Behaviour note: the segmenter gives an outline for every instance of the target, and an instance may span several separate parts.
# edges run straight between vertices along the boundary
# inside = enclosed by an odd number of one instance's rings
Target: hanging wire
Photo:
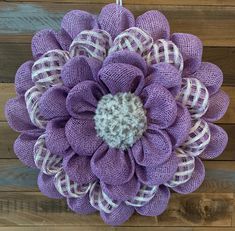
[[[121,7],[122,5],[122,0],[116,0],[116,4],[120,5]]]

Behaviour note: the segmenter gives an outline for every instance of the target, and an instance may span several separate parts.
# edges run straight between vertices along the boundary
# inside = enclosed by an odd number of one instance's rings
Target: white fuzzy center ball
[[[139,97],[131,93],[118,93],[115,95],[108,94],[102,97],[97,106],[96,113],[94,117],[95,122],[95,126],[98,136],[102,138],[110,147],[114,148],[118,148],[124,150],[131,146],[142,136],[146,129],[147,125],[147,121],[146,114],[141,101]]]

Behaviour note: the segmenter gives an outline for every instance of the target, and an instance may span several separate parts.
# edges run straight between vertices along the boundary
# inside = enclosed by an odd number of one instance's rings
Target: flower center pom
[[[145,131],[147,127],[147,120],[143,106],[143,105],[139,97],[131,93],[118,93],[115,95],[108,94],[102,97],[98,104],[94,118],[95,122],[95,126],[97,133],[110,147],[115,148],[119,148],[124,150],[131,146],[142,136]]]

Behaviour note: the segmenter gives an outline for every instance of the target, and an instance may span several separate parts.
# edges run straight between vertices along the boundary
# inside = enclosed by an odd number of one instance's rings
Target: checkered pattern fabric
[[[136,207],[141,207],[148,203],[154,196],[158,189],[158,187],[156,186],[148,186],[144,184],[142,184],[137,194],[133,199],[129,200],[128,199],[125,203],[128,205]]]
[[[191,177],[195,167],[195,161],[194,157],[190,156],[189,156],[181,149],[177,149],[176,152],[177,155],[180,160],[178,166],[178,168],[172,179],[165,184],[167,186],[172,188],[178,186],[187,182]]]
[[[42,97],[42,92],[39,90],[37,86],[34,86],[27,91],[26,90],[25,97],[26,107],[28,111],[30,119],[33,124],[39,128],[43,128],[42,129],[46,127],[47,121],[40,115],[39,108],[39,102],[41,95]]]
[[[203,119],[193,120],[192,123],[193,125],[189,133],[189,134],[188,138],[182,146],[181,148],[183,149],[186,154],[193,156],[197,156],[201,154],[205,149],[209,143],[210,141],[211,136],[209,127],[206,121],[202,120]]]
[[[110,35],[105,31],[96,29],[98,30],[86,30],[79,33],[77,37],[73,40],[72,44],[71,44],[69,52],[71,57],[82,55],[95,58],[101,61],[103,61],[106,56],[107,56],[107,52],[110,47],[112,44],[112,39]]]
[[[89,195],[90,200],[90,204],[95,208],[100,211],[104,211],[106,213],[110,213],[116,208],[119,206],[119,203],[116,201],[109,198],[102,190],[100,186],[99,182],[94,182],[92,186],[91,187]]]
[[[174,65],[181,73],[183,69],[183,58],[178,48],[172,41],[168,41],[163,39],[159,39],[154,43],[152,48],[150,52],[147,54],[146,59],[146,60],[149,65],[153,65],[159,63],[168,63]]]
[[[61,156],[53,154],[46,148],[45,140],[46,136],[46,134],[42,134],[37,140],[34,146],[34,158],[35,164],[44,174],[49,175],[54,175],[59,172],[62,168],[62,163],[63,159]]]
[[[198,79],[194,78],[184,78],[183,77],[181,90],[176,98],[181,103],[187,107],[193,119],[199,118],[206,113],[207,110],[209,105],[209,94],[207,89]]]
[[[59,193],[63,196],[69,198],[76,198],[84,196],[87,192],[88,193],[91,187],[91,184],[79,185],[75,182],[71,180],[70,179],[68,175],[63,171],[65,170],[62,170],[56,174],[54,178],[54,184]]]
[[[153,39],[146,33],[142,30],[136,27],[133,27],[126,30],[120,34],[116,37],[113,43],[113,46],[110,48],[109,53],[110,54],[114,52],[123,50],[127,50],[139,53],[140,55],[145,56],[149,52],[151,48],[153,43]]]
[[[32,68],[32,79],[35,84],[39,89],[43,89],[44,90],[49,88],[49,87],[62,84],[61,76],[60,76],[62,68],[69,58],[69,56],[68,52],[60,50],[52,50],[43,55],[42,57],[35,62]]]

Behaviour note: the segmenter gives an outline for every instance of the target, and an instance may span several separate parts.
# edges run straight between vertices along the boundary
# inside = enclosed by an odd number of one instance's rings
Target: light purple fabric
[[[77,84],[82,81],[89,80],[94,80],[97,76],[98,72],[103,64],[101,62],[94,58],[90,58],[83,56],[78,56],[80,57],[75,57],[69,60],[64,66],[61,73],[61,78],[65,86],[72,88]]]
[[[200,68],[201,64],[202,54],[203,48],[201,40],[197,37],[195,35],[183,33],[176,33],[172,34],[171,39],[176,45],[179,49],[183,57],[184,61],[184,67],[183,74],[186,76],[192,74]]]
[[[15,141],[14,144],[14,151],[17,156],[20,160],[22,162],[27,166],[31,167],[32,168],[36,168],[36,166],[34,160],[33,149],[38,137],[42,134],[42,131],[38,129],[39,130],[35,130],[27,131],[23,133],[21,133]]]
[[[111,35],[113,39],[124,30],[129,28],[135,26],[135,20],[133,14],[127,9],[123,7],[116,4],[107,4],[101,11],[99,16],[98,17],[98,22],[100,26],[100,28],[106,31]]]
[[[156,10],[150,10],[152,11],[148,11],[136,18],[136,27],[138,27],[148,33],[154,40],[161,39],[169,39],[170,35],[170,27],[168,22],[165,16],[160,12]]]
[[[24,95],[26,91],[34,85],[32,81],[31,75],[32,71],[32,67],[34,63],[33,61],[28,61],[24,63],[19,67],[19,68],[16,73],[15,78],[15,84],[16,92],[20,95]]]
[[[96,209],[92,207],[89,201],[89,197],[90,196],[86,195],[80,198],[67,198],[67,203],[69,208],[73,211],[79,214],[85,215],[93,213],[97,211]]]
[[[44,195],[50,198],[57,199],[62,199],[63,197],[57,190],[54,185],[54,178],[53,176],[49,176],[41,172],[40,172],[38,176],[38,181],[37,181],[39,189]]]
[[[37,59],[41,57],[42,55],[51,50],[57,49],[61,49],[61,47],[59,43],[56,38],[55,33],[53,30],[45,29],[38,32],[33,36],[32,41],[32,53],[34,58]]]

